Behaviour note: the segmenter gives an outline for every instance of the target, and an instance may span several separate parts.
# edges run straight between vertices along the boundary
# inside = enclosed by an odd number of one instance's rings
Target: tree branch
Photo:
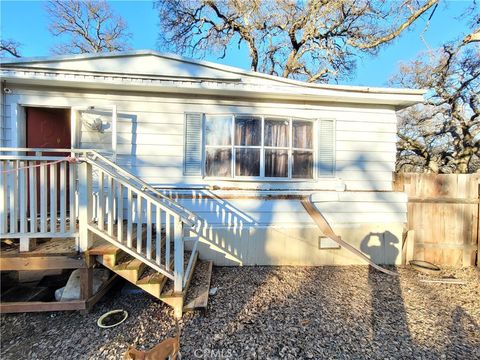
[[[350,45],[362,49],[370,49],[375,48],[382,44],[390,41],[397,37],[424,13],[434,5],[438,3],[439,0],[430,0],[416,11],[404,22],[396,29],[388,34],[371,42],[367,43],[348,41]]]

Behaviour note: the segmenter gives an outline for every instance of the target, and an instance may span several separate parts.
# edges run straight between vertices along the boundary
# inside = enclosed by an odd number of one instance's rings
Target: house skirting
[[[345,249],[332,249],[320,248],[320,241],[321,233],[316,226],[290,226],[258,226],[241,229],[221,226],[205,230],[199,246],[199,252],[202,259],[212,260],[215,265],[226,266],[251,265],[286,265],[309,266],[336,265],[353,265],[366,264],[363,260]],[[401,264],[401,255],[402,237],[404,230],[404,223],[382,223],[378,224],[340,224],[333,228],[339,236],[363,252],[378,264]]]

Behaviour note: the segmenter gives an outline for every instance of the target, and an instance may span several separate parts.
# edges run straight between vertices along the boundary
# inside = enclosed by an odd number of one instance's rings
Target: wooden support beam
[[[180,293],[175,293],[171,291],[161,296],[160,300],[161,300],[174,309],[174,314],[175,318],[179,319],[182,317],[183,313],[184,295],[186,294]]]
[[[80,299],[82,300],[86,300],[90,298],[92,296],[93,292],[93,268],[89,267],[91,268],[84,268],[80,269]]]
[[[406,264],[410,263],[408,262],[414,259],[415,239],[415,231],[413,230],[408,230],[406,239],[405,243],[406,249]]]
[[[14,271],[37,270],[66,269],[86,268],[86,264],[82,256],[75,257],[57,256],[40,256],[38,257],[4,257],[0,258],[0,271]]]
[[[61,311],[86,310],[86,302],[83,300],[71,300],[73,301],[53,302],[42,302],[38,301],[30,302],[6,302],[0,303],[0,313],[4,314],[5,313],[36,312],[55,311]]]
[[[117,282],[120,278],[117,274],[114,274],[99,290],[99,291],[89,298],[86,302],[86,309],[89,310],[91,309],[93,305],[101,299]]]

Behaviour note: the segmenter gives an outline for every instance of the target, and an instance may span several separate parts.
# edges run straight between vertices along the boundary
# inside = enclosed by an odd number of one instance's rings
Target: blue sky
[[[23,44],[21,50],[22,56],[46,56],[50,54],[50,49],[59,39],[54,38],[48,31],[48,18],[44,9],[45,5],[44,1],[17,1],[1,0],[0,5],[1,20],[0,33],[2,38],[7,39],[12,38]],[[420,36],[425,28],[426,21],[431,12],[426,15],[391,45],[383,50],[376,56],[366,56],[359,60],[356,75],[350,80],[341,82],[346,84],[372,86],[384,86],[395,71],[400,61],[405,61],[413,58],[418,52],[428,50]],[[157,49],[158,18],[151,1],[110,1],[112,8],[127,21],[128,27],[133,36],[132,45],[135,49]],[[446,41],[465,36],[469,28],[461,14],[472,1],[453,0],[447,1],[443,0],[436,12],[423,36],[427,45],[431,48],[438,47]],[[224,59],[209,56],[206,60],[248,69],[250,62],[245,48],[238,50],[235,46]]]

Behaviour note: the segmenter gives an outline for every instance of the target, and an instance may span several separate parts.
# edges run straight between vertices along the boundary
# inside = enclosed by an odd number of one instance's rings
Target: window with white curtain
[[[206,146],[205,163],[205,176],[222,177],[232,177],[232,168],[231,164],[232,158],[232,116],[208,116],[205,121]]]
[[[285,117],[246,115],[207,115],[205,121],[205,176],[210,177],[241,178],[275,179],[313,179],[314,154],[313,143],[314,121]]]

